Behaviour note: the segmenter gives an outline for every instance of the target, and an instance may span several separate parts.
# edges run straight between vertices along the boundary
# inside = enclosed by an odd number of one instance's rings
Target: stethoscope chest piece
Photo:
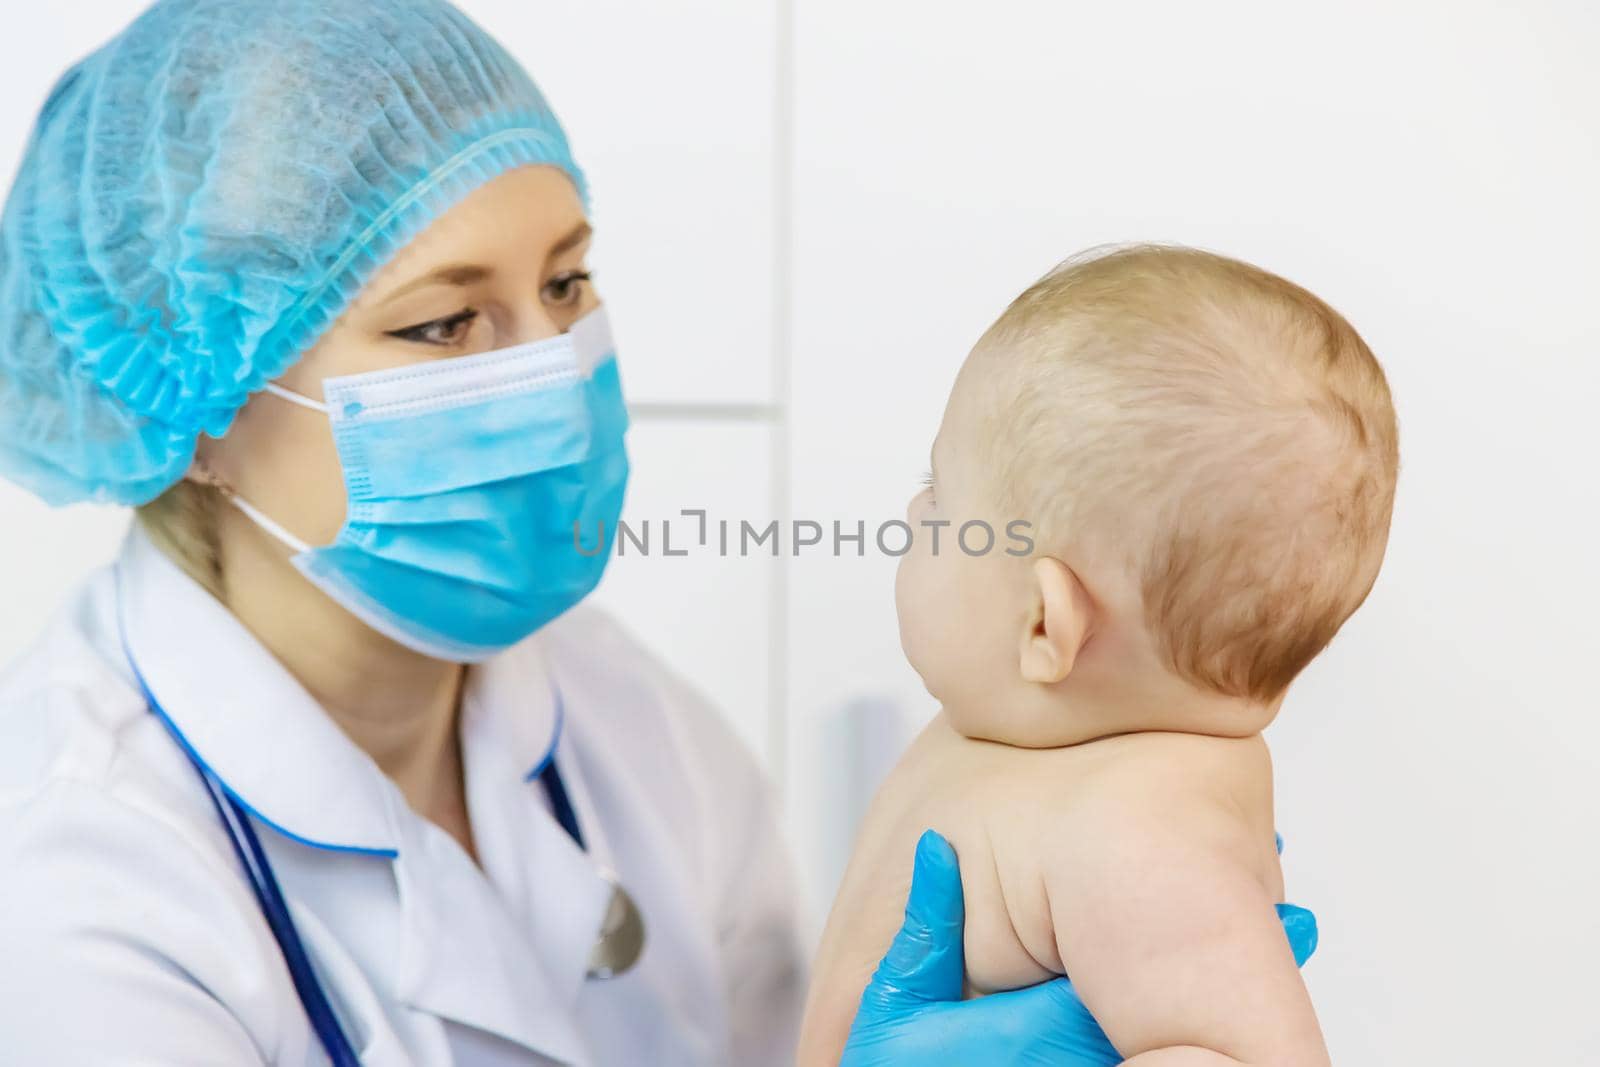
[[[587,975],[588,979],[609,979],[621,975],[633,967],[642,954],[645,938],[645,931],[642,916],[632,898],[613,875],[607,872],[603,875],[612,887],[612,894],[594,946],[590,954]]]

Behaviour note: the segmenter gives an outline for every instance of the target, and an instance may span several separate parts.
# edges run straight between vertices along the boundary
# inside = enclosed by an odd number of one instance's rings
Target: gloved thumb
[[[958,860],[952,847],[940,834],[928,829],[918,841],[903,925],[883,958],[863,996],[862,1009],[899,1010],[931,1002],[958,1001],[962,995],[964,971],[963,935],[964,905]]]
[[[1276,905],[1276,910],[1289,941],[1297,966],[1303,966],[1316,949],[1318,942],[1318,931],[1316,917],[1310,910],[1291,904],[1281,903]]]

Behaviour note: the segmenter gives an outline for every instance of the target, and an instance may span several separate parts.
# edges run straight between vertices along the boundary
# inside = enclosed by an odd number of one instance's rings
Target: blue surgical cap
[[[0,221],[0,471],[55,504],[86,500],[139,504],[154,497],[185,474],[201,432],[220,437],[252,391],[284,371],[311,345],[390,256],[468,192],[508,169],[536,163],[560,166],[586,194],[562,130],[531,78],[492,38],[444,0],[164,0],[59,79],[43,106]]]

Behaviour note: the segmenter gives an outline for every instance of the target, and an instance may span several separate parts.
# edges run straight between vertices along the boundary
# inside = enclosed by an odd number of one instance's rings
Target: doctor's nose
[[[554,303],[544,298],[542,290],[529,293],[518,300],[510,309],[509,336],[507,345],[520,345],[548,339],[569,331],[573,324],[601,306],[601,301],[591,282],[586,279],[578,283],[582,288],[573,291],[574,298],[567,302]]]
[[[572,324],[558,315],[556,311],[536,299],[515,308],[508,345],[521,345],[549,339],[565,332]]]

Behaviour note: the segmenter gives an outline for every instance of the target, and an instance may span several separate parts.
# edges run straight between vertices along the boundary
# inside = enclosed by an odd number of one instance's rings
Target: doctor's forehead
[[[362,297],[385,301],[420,278],[443,267],[450,269],[476,267],[492,271],[497,266],[534,267],[583,247],[592,234],[577,191],[569,177],[555,166],[541,165],[516,168],[478,187],[427,226],[380,269]]]

